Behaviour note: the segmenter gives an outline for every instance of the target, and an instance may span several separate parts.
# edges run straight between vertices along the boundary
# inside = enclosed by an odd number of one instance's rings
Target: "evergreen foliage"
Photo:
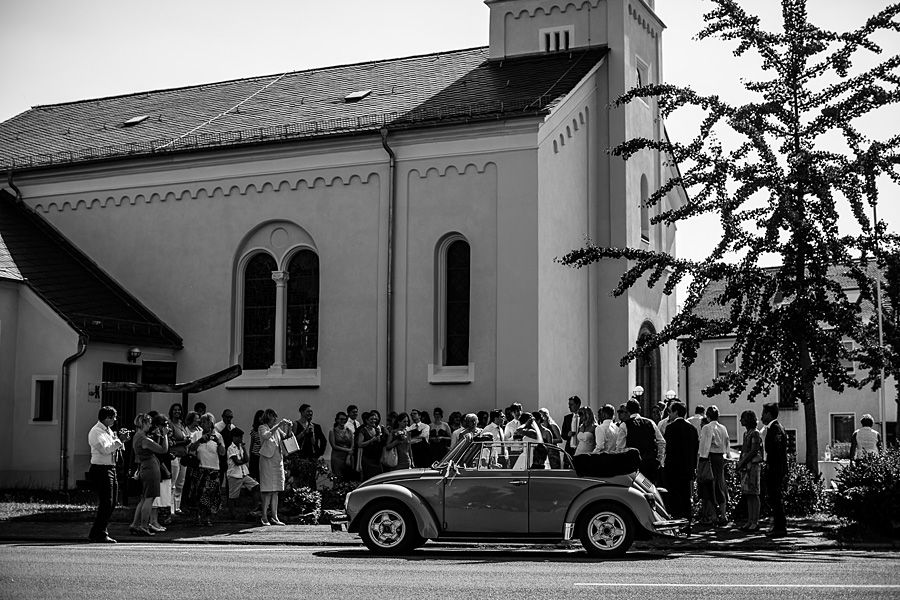
[[[703,340],[730,335],[735,338],[728,362],[740,357],[739,368],[714,379],[702,392],[709,397],[727,392],[732,403],[746,393],[749,400],[768,395],[775,386],[803,402],[807,427],[806,465],[815,476],[818,456],[814,388],[817,379],[837,391],[872,383],[877,386],[877,371],[886,364],[884,354],[873,341],[864,307],[871,309],[878,257],[896,252],[899,239],[869,217],[879,201],[877,182],[884,177],[900,184],[900,137],[889,128],[884,139],[872,140],[861,133],[859,121],[900,100],[900,56],[890,56],[868,69],[854,68],[858,52],[881,55],[876,36],[900,33],[900,4],[890,5],[853,31],[842,33],[823,30],[808,21],[805,0],[782,0],[783,31],[763,31],[759,18],[745,11],[735,0],[713,0],[698,39],[714,38],[733,43],[736,57],[752,51],[762,59],[762,79],[742,84],[758,100],[734,105],[717,96],[703,96],[690,89],[668,85],[650,85],[633,89],[616,100],[612,107],[619,108],[636,98],[655,98],[663,119],[684,106],[699,107],[705,115],[696,138],[685,143],[663,139],[632,138],[607,151],[626,160],[640,152],[657,151],[681,167],[682,173],[664,182],[646,201],[655,206],[680,185],[691,194],[682,207],[661,209],[651,222],[668,225],[705,214],[717,215],[724,234],[705,260],[680,259],[661,252],[630,248],[599,247],[590,243],[556,260],[578,268],[602,259],[627,259],[629,265],[612,294],[618,297],[641,280],[671,295],[680,281],[690,279],[687,298],[671,322],[654,335],[647,336],[623,358],[622,365],[669,342],[680,340],[684,364],[692,364]],[[725,319],[704,318],[696,309],[710,283],[722,285],[714,301],[725,308]],[[848,206],[861,234],[839,229],[839,208]],[[852,359],[869,369],[869,376],[856,380],[841,363]],[[852,280],[862,291],[859,299],[848,298],[839,279]],[[717,135],[726,128],[741,141],[728,150]],[[762,266],[773,256],[780,260],[780,269]],[[856,343],[851,351],[841,343],[848,339]]]

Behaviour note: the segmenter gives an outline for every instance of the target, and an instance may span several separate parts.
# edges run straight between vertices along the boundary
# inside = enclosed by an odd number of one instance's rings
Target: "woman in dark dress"
[[[383,472],[381,457],[385,442],[383,429],[378,425],[379,415],[376,411],[364,414],[364,425],[358,429],[356,438],[357,446],[362,449],[361,459],[362,465],[361,471],[363,481]]]
[[[130,528],[131,534],[149,536],[154,535],[149,526],[153,500],[160,495],[160,464],[156,454],[168,452],[168,436],[163,436],[160,443],[155,442],[150,435],[152,420],[150,416],[145,413],[140,413],[135,419],[134,423],[137,430],[133,439],[133,450],[140,462],[140,479],[142,483],[142,493],[140,501],[136,507],[134,517]]]

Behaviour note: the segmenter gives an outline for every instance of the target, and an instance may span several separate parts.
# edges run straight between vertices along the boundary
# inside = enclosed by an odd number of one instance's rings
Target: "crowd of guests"
[[[330,471],[337,477],[353,481],[365,480],[387,471],[432,465],[463,439],[530,440],[558,445],[571,456],[639,450],[642,476],[667,488],[667,506],[675,518],[691,518],[694,485],[702,501],[699,523],[712,526],[727,525],[728,492],[724,468],[730,452],[728,431],[719,421],[719,408],[698,406],[688,419],[685,406],[670,393],[668,402],[654,407],[650,419],[641,415],[641,402],[633,397],[617,408],[607,403],[596,414],[575,395],[568,399],[569,412],[559,424],[545,407],[529,413],[517,402],[503,409],[464,414],[452,411],[445,421],[442,408],[388,414],[385,421],[377,409],[361,413],[355,404],[337,413],[327,435],[314,419],[312,406],[301,404],[297,421],[281,418],[274,409],[257,410],[248,435],[233,423],[233,412],[226,408],[219,421],[199,402],[185,415],[180,403],[172,404],[167,415],[153,411],[136,416],[133,430],[111,430],[117,416],[114,407],[102,407],[88,438],[92,455],[90,476],[100,497],[97,518],[88,539],[97,542],[113,542],[106,528],[117,498],[116,464],[129,441],[134,461],[133,477],[141,482],[141,493],[130,528],[132,535],[151,536],[166,529],[160,514],[189,515],[199,524],[208,526],[224,500],[232,517],[242,490],[250,494],[256,508],[251,514],[264,526],[284,526],[279,516],[279,494],[288,487],[316,487],[317,463],[330,445]],[[787,532],[781,491],[787,471],[787,435],[777,420],[778,404],[764,404],[760,428],[756,413],[747,409],[739,419],[744,431],[736,466],[749,515],[741,530],[759,531],[761,463],[766,462],[766,487],[774,523],[769,535],[780,536]],[[860,439],[861,452],[875,445],[864,426]]]

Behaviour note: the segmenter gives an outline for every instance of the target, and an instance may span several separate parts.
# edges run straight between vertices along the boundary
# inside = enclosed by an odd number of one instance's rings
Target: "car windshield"
[[[573,469],[571,459],[556,446],[541,443],[517,441],[489,442],[465,440],[458,444],[438,463],[437,468],[442,468],[452,461],[459,467],[470,470],[501,469],[507,470],[560,469]]]

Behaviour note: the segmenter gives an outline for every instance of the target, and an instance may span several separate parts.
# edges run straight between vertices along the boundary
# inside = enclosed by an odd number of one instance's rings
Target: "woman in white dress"
[[[574,454],[576,455],[592,453],[596,447],[595,436],[596,419],[591,408],[585,405],[578,410],[579,424],[576,436],[577,442],[577,446]]]
[[[261,521],[262,525],[285,525],[278,517],[278,493],[284,491],[285,479],[285,473],[283,457],[283,439],[290,434],[292,423],[289,419],[279,419],[277,412],[272,409],[267,409],[263,416],[263,422],[259,427],[259,435],[261,443],[259,468],[260,472],[260,487],[262,502],[262,508]],[[271,520],[267,517],[271,508]]]

